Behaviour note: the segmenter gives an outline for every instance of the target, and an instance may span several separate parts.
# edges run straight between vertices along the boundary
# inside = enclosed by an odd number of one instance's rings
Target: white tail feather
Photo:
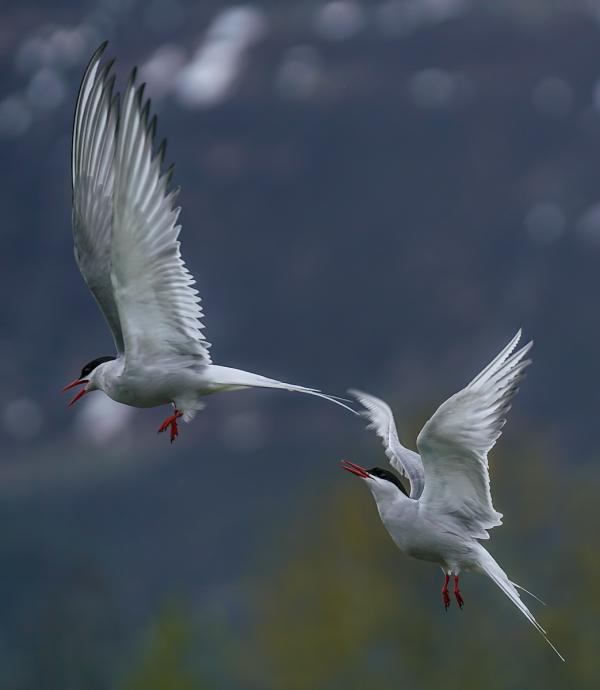
[[[533,598],[537,601],[544,606],[547,606],[546,602],[544,601],[536,595],[528,590],[522,586],[514,582],[511,583],[518,589],[524,592]]]
[[[565,659],[550,640],[547,635],[546,631],[541,627],[527,607],[521,599],[515,584],[511,582],[506,574],[492,556],[481,546],[480,551],[479,568],[481,572],[489,577],[505,594],[544,638],[548,644],[564,663]],[[520,587],[524,591],[528,591],[521,587]]]
[[[227,367],[212,365],[211,372],[215,379],[217,381],[225,386],[238,387],[249,387],[270,388],[302,393],[315,396],[329,401],[344,408],[354,414],[358,415],[358,412],[344,403],[342,398],[325,394],[317,389],[291,384],[266,377],[254,373]]]

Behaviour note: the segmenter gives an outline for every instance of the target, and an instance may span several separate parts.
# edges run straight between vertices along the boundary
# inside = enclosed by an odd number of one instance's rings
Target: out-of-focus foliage
[[[410,573],[398,567],[394,550],[386,534],[378,525],[371,506],[361,503],[359,495],[348,488],[332,489],[329,495],[317,503],[308,496],[305,504],[300,502],[292,527],[281,538],[283,549],[273,548],[272,566],[275,572],[272,581],[261,587],[254,613],[259,643],[269,672],[261,681],[276,689],[277,679],[284,678],[290,690],[305,688],[359,688],[370,682],[381,688],[391,687],[385,661],[393,641],[389,634],[400,625],[406,632],[402,637],[407,663],[405,673],[410,674],[416,639],[427,643],[427,627],[420,618],[407,627],[407,600],[410,596]]]
[[[568,534],[582,530],[592,545],[600,511],[595,508],[595,520],[580,526],[577,512],[566,509],[565,502],[579,502],[587,477],[573,477],[566,489],[548,480],[557,469],[552,459],[519,453],[497,458],[494,475],[499,493],[505,490],[514,505],[506,506],[508,528],[495,530],[490,548],[512,576],[551,602],[546,610],[531,599],[528,603],[568,659],[567,666],[560,663],[542,639],[492,584],[475,574],[464,574],[462,589],[467,605],[461,613],[454,605],[446,615],[438,598],[442,576],[434,566],[410,561],[398,552],[380,524],[368,490],[362,486],[332,489],[328,495],[302,503],[292,530],[277,534],[277,546],[273,548],[273,580],[261,587],[255,617],[263,673],[258,687],[278,688],[278,679],[286,678],[286,686],[296,690],[373,687],[379,689],[444,687],[451,689],[528,687],[533,674],[544,679],[545,688],[592,687],[600,678],[600,669],[592,649],[600,643],[600,624],[591,612],[600,602],[598,591],[581,573],[586,564],[572,549]],[[559,535],[546,536],[556,506],[563,506]],[[571,575],[567,578],[562,572],[566,561]]]
[[[442,686],[451,690],[509,690],[528,687],[595,689],[600,679],[597,651],[600,645],[600,559],[597,548],[600,484],[595,466],[560,466],[552,450],[534,443],[518,446],[502,443],[492,456],[492,484],[496,507],[505,514],[505,525],[492,531],[488,547],[512,578],[548,601],[547,608],[528,598],[529,605],[568,660],[562,665],[540,637],[489,580],[466,572],[461,580],[466,609],[443,611],[440,599],[441,572],[431,564],[416,562],[399,553],[381,524],[369,492],[357,479],[339,471],[321,472],[314,483],[305,479],[295,499],[278,503],[274,495],[245,569],[233,580],[221,582],[206,596],[174,606],[170,596],[155,618],[132,630],[125,605],[117,606],[97,568],[87,574],[75,568],[73,577],[57,576],[57,587],[52,602],[33,602],[27,629],[19,631],[21,645],[33,636],[37,643],[25,653],[28,671],[19,673],[17,660],[1,667],[6,690],[39,690],[45,677],[44,687],[103,690],[333,690],[414,690]],[[379,450],[372,457],[364,450],[349,455],[357,461],[384,466],[386,460]],[[171,592],[188,592],[177,584],[180,573],[171,567]],[[147,571],[148,582],[162,557],[158,553]],[[323,468],[337,458],[321,458]],[[206,568],[214,556],[204,553]]]
[[[164,607],[158,617],[142,649],[139,661],[123,685],[123,690],[200,690],[206,686],[201,681],[194,660],[195,648],[193,629],[189,618],[179,606]]]
[[[367,488],[346,474],[338,483],[308,490],[294,505],[288,505],[270,534],[266,534],[254,568],[257,576],[246,581],[247,595],[252,604],[242,629],[221,630],[215,638],[196,639],[198,654],[211,656],[213,666],[220,669],[215,687],[300,690],[393,690],[440,687],[456,690],[505,690],[518,687],[543,687],[551,690],[569,687],[593,690],[600,680],[597,652],[600,644],[600,562],[596,537],[600,511],[596,497],[600,488],[595,471],[574,469],[568,476],[561,472],[552,454],[531,447],[494,454],[492,474],[497,506],[506,513],[506,525],[493,531],[489,547],[511,576],[548,601],[546,608],[524,595],[533,612],[568,659],[566,665],[560,662],[538,634],[493,585],[479,575],[465,573],[461,582],[466,608],[460,612],[454,604],[446,614],[440,600],[441,573],[431,564],[415,562],[400,554],[381,525]]]

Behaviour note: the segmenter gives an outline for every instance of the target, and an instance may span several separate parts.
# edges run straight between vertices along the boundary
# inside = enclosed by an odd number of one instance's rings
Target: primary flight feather
[[[381,519],[397,546],[404,552],[418,559],[431,561],[440,565],[445,575],[442,596],[445,609],[450,605],[448,586],[450,576],[454,576],[454,596],[461,609],[464,603],[459,586],[460,572],[471,570],[487,575],[504,593],[546,640],[559,657],[565,661],[520,597],[517,585],[511,581],[492,556],[478,541],[489,539],[488,530],[501,524],[502,515],[495,510],[492,502],[487,455],[500,435],[510,404],[525,369],[531,362],[527,357],[532,345],[531,341],[516,351],[521,335],[520,329],[505,348],[462,390],[443,403],[426,423],[417,438],[418,453],[406,448],[400,443],[391,409],[386,403],[372,395],[356,390],[349,391],[363,406],[362,414],[382,440],[392,467],[411,483],[408,493],[398,476],[387,470],[378,468],[367,470],[352,462],[343,461],[343,468],[363,479],[373,494]]]
[[[213,364],[201,320],[203,314],[193,278],[181,258],[178,221],[179,209],[175,206],[178,190],[170,189],[171,169],[163,171],[165,143],[155,151],[156,118],[150,116],[150,101],[144,99],[144,85],[136,86],[136,70],[132,73],[122,98],[114,92],[114,77],[111,73],[112,61],[101,65],[106,42],[94,54],[84,74],[76,104],[72,147],[73,229],[75,258],[85,281],[96,300],[113,335],[117,355],[96,358],[84,366],[79,377],[64,389],[82,386],[71,405],[88,392],[99,389],[116,401],[138,407],[151,407],[171,403],[175,409],[158,430],[170,430],[171,442],[178,434],[177,420],[190,421],[202,406],[202,397],[210,393],[254,387],[285,389],[321,397],[347,408],[342,402],[315,389],[290,384],[245,371]]]

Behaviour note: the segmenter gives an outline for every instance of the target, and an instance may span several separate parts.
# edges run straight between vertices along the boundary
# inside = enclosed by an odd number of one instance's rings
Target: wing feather
[[[401,475],[409,479],[410,485],[410,498],[417,499],[421,496],[424,488],[424,474],[423,465],[419,454],[405,447],[400,443],[392,411],[384,401],[374,396],[351,388],[348,392],[360,402],[364,409],[359,413],[370,423],[367,428],[373,430],[382,440],[386,454],[393,468]]]
[[[74,119],[72,149],[72,171],[73,205],[72,219],[75,257],[83,278],[94,296],[110,328],[118,351],[123,353],[124,345],[118,308],[115,300],[110,276],[111,268],[112,200],[114,184],[113,163],[116,147],[118,116],[118,95],[113,95],[114,77],[110,73],[112,61],[101,68],[100,63],[106,44],[102,44],[92,57],[84,75],[77,100]]]
[[[169,190],[172,169],[162,172],[165,150],[165,142],[154,152],[156,117],[150,118],[150,100],[144,101],[144,85],[136,87],[136,73],[134,69],[122,100],[119,133],[115,158],[114,206],[111,257],[111,279],[121,319],[128,364],[147,358],[189,356],[204,364],[210,363],[209,344],[203,336],[201,319],[203,315],[197,290],[192,287],[195,281],[183,262],[178,239],[181,227],[177,222],[180,209],[174,205],[179,189]]]
[[[421,500],[424,507],[455,519],[475,538],[488,538],[487,530],[501,524],[502,515],[494,509],[490,489],[489,469],[487,455],[501,434],[512,399],[525,369],[531,362],[526,356],[532,346],[532,341],[514,353],[521,336],[520,330],[495,359],[472,380],[469,385],[442,404],[420,432],[417,441],[425,472],[425,488]]]

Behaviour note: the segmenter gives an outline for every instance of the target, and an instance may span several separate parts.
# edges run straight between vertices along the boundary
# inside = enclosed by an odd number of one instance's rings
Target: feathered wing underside
[[[360,413],[369,423],[367,428],[374,431],[381,439],[387,456],[393,468],[401,475],[407,478],[410,483],[410,498],[417,499],[421,496],[424,488],[424,474],[423,465],[419,454],[405,447],[400,443],[392,411],[384,401],[374,396],[355,389],[350,389],[348,392],[359,401],[363,408]]]
[[[72,217],[75,257],[83,278],[94,296],[111,330],[118,351],[123,353],[124,345],[118,309],[114,296],[110,275],[111,262],[110,249],[112,226],[112,201],[114,182],[113,160],[116,148],[116,139],[118,116],[118,96],[113,96],[114,76],[109,75],[112,62],[101,68],[100,61],[106,44],[102,44],[92,58],[84,75],[77,100],[73,129],[72,150],[72,172],[73,206]]]
[[[171,171],[162,172],[165,142],[154,152],[156,117],[149,120],[150,102],[143,99],[144,85],[136,87],[134,70],[122,100],[115,164],[114,203],[111,262],[111,278],[120,315],[128,366],[139,359],[180,356],[197,359],[202,364],[210,364],[209,345],[202,333],[200,298],[192,286],[195,282],[182,260],[178,237],[181,229],[177,222],[180,209],[173,206],[178,190],[169,190]]]
[[[500,436],[511,401],[524,370],[531,362],[526,356],[532,345],[532,341],[514,353],[521,336],[521,330],[487,367],[475,377],[467,387],[444,402],[425,425],[416,440],[425,470],[425,487],[421,500],[423,506],[434,513],[451,518],[473,538],[488,539],[487,530],[501,524],[502,515],[494,509],[491,496],[487,454]]]

